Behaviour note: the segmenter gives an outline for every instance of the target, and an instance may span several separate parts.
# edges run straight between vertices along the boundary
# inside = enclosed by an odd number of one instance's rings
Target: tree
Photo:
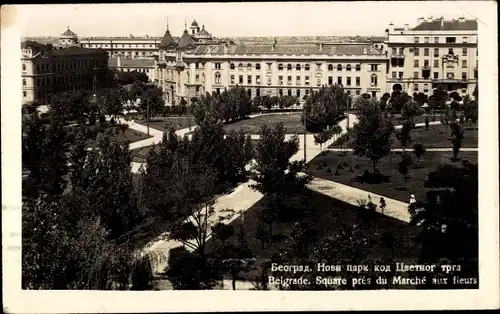
[[[427,95],[421,92],[417,93],[414,93],[413,98],[416,103],[417,101],[417,103],[420,107],[424,105],[428,100],[428,99]]]
[[[409,141],[411,140],[410,134],[412,126],[411,126],[410,122],[406,121],[403,125],[400,132],[398,134],[399,140],[403,148],[403,153],[404,153]]]
[[[408,155],[404,154],[403,153],[402,158],[398,164],[398,169],[399,173],[403,176],[405,183],[406,184],[407,184],[408,178],[408,174],[411,163],[411,160]]]
[[[417,167],[418,167],[421,156],[426,152],[426,149],[422,143],[415,143],[413,147],[413,151],[417,159]]]
[[[417,239],[422,246],[419,263],[438,263],[446,259],[448,263],[461,265],[461,276],[477,277],[478,267],[478,173],[477,164],[468,163],[460,167],[449,165],[439,165],[437,169],[429,174],[424,186],[429,189],[425,201],[414,203],[409,209],[412,224],[419,225],[421,231]],[[453,286],[452,279],[448,279],[449,287]],[[448,273],[446,277],[452,277],[454,273]],[[461,243],[458,247],[453,243]],[[478,286],[473,284],[471,286]]]
[[[334,85],[332,86],[322,87],[317,91],[312,91],[304,105],[303,119],[305,119],[306,129],[311,130],[315,129],[320,131],[326,128],[327,126],[335,124],[343,109],[346,108],[346,96],[342,87],[338,85]]]
[[[135,70],[136,71],[127,72],[117,71],[116,74],[116,82],[120,85],[127,85],[132,84],[138,81],[144,83],[148,83],[149,79],[146,73],[142,72],[139,72]]]
[[[262,97],[258,96],[257,96],[253,98],[252,103],[252,112],[259,112],[260,110],[260,108],[264,107],[264,102]]]
[[[315,143],[320,145],[320,151],[322,151],[322,145],[330,139],[333,135],[329,130],[325,130],[320,133],[316,134],[314,134]]]
[[[267,95],[266,95],[262,97],[263,106],[267,109],[270,110],[272,108],[273,104],[271,100],[271,97]]]
[[[425,129],[428,130],[429,128],[429,120],[427,115],[425,118]]]
[[[369,195],[368,201],[364,200],[365,199],[358,201],[358,215],[364,225],[366,225],[368,229],[368,243],[370,243],[372,222],[375,219],[376,215],[376,204],[374,204],[371,200],[371,196]]]
[[[354,154],[361,157],[366,156],[372,161],[374,174],[376,171],[376,162],[381,158],[389,154],[391,145],[391,135],[394,129],[392,123],[382,117],[379,106],[373,104],[364,108],[358,119],[358,123],[352,128],[352,145]]]
[[[388,102],[390,98],[391,97],[389,93],[385,92],[380,99],[380,105],[381,109],[384,113],[385,116],[385,114]]]
[[[401,113],[403,117],[407,119],[408,122],[410,122],[412,127],[414,126],[414,117],[421,115],[423,112],[420,105],[415,101],[407,101],[407,102],[403,104],[402,110]]]
[[[451,131],[451,136],[453,136],[452,142],[453,146],[453,154],[454,156],[453,158],[456,162],[458,154],[460,150],[462,143],[464,137],[463,130],[460,125],[456,122],[454,122],[450,124],[450,125],[452,132]]]

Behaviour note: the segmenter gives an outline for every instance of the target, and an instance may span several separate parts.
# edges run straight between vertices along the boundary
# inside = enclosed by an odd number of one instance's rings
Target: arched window
[[[216,84],[220,84],[221,76],[222,75],[218,72],[216,72],[215,75],[215,82]]]
[[[310,70],[310,65],[308,64],[305,65],[305,70],[308,71]]]
[[[283,90],[281,89],[279,89],[279,96],[282,97],[283,95]]]
[[[429,87],[428,84],[424,84],[424,92],[428,92],[429,91]]]
[[[259,70],[261,69],[261,67],[260,63],[257,63],[256,65],[256,69]]]
[[[23,79],[22,82],[23,86],[26,86],[26,79]]]
[[[235,69],[235,64],[233,63],[230,64],[230,69],[233,70]]]
[[[24,64],[22,64],[22,70],[25,71],[26,71],[26,65]]]
[[[333,66],[334,65],[330,64],[328,66],[328,71],[333,71]]]
[[[287,70],[292,70],[292,65],[290,64],[287,65]]]
[[[247,69],[250,69],[248,70],[252,69],[252,64],[250,63],[247,64]]]
[[[251,90],[249,87],[247,91],[249,97],[251,97]]]
[[[278,64],[278,70],[283,70],[283,64],[279,63],[281,64]]]
[[[343,65],[339,64],[337,66],[337,71],[342,71],[342,66]]]
[[[416,82],[414,85],[414,91],[418,91],[418,85]]]
[[[292,96],[292,90],[290,89],[288,89],[288,96]]]
[[[241,69],[243,68],[243,64],[241,63],[239,63],[238,68]]]
[[[358,63],[355,67],[356,72],[357,71],[360,71],[361,69],[360,63],[359,65]]]
[[[376,74],[372,74],[371,77],[371,86],[377,86],[378,84],[378,78]]]
[[[299,71],[301,70],[301,65],[300,64],[296,64],[296,70],[300,70]]]
[[[299,97],[300,97],[300,89],[297,89],[296,92],[296,96]]]
[[[346,67],[346,71],[351,71],[351,66],[349,63]]]

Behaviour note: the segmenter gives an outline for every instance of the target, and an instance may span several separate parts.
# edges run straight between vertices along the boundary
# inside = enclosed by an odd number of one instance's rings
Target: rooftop
[[[478,30],[478,25],[477,20],[448,20],[444,20],[442,24],[441,19],[436,19],[432,21],[427,21],[423,22],[411,30],[418,31],[433,31],[442,30],[448,31],[471,30]],[[443,23],[443,28],[440,27]]]
[[[346,44],[340,43],[330,44],[332,43],[324,44],[322,50],[319,44],[311,43],[306,44],[276,44],[273,50],[273,44],[264,44],[246,45],[242,44],[238,45],[232,45],[228,46],[227,54],[238,54],[243,55],[247,54],[251,55],[253,54],[290,55],[358,55],[382,55],[382,52],[369,44],[364,43],[360,44]],[[198,46],[194,52],[194,54],[224,54],[225,45],[208,45],[204,46]]]
[[[120,58],[120,67],[142,68],[145,67],[154,67],[155,63],[155,60],[150,58],[136,58],[132,59],[124,58]],[[117,67],[117,64],[118,58],[109,58],[108,62],[108,66],[111,67]]]
[[[99,49],[93,49],[85,48],[77,46],[73,46],[66,48],[54,49],[52,52],[53,55],[76,55],[91,54],[95,54],[99,53],[108,55],[106,54],[108,53],[103,50]]]

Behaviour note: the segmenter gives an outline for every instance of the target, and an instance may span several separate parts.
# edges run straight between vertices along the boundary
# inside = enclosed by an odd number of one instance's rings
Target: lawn
[[[453,148],[451,132],[449,126],[439,125],[431,125],[427,131],[424,127],[419,127],[414,129],[410,132],[411,140],[407,147],[411,148],[415,142],[419,142],[428,148]],[[466,127],[464,129],[464,136],[462,144],[462,147],[467,148],[478,148],[478,128]],[[402,147],[395,135],[392,136],[393,141],[392,148],[400,148]],[[399,132],[400,130],[395,131]]]
[[[350,151],[345,155],[338,152],[327,152],[316,157],[309,163],[307,172],[312,175],[369,191],[405,202],[409,202],[409,194],[415,194],[417,200],[421,199],[425,199],[427,189],[423,186],[429,172],[433,171],[437,169],[438,164],[453,164],[460,167],[465,159],[477,165],[478,157],[477,152],[460,152],[458,156],[462,161],[454,162],[450,160],[452,156],[452,152],[426,152],[421,158],[418,170],[414,166],[410,167],[408,175],[408,181],[407,185],[397,168],[397,164],[401,158],[401,153],[394,152],[380,160],[377,165],[377,168],[384,177],[386,182],[376,183],[367,183],[360,179],[365,170],[372,172],[372,166],[371,161],[367,158],[354,156]],[[415,164],[417,160],[413,154],[412,158]],[[342,164],[341,169],[336,170],[339,164]]]
[[[237,131],[242,129],[244,133],[249,134],[258,134],[260,130],[263,125],[268,125],[269,127],[273,127],[280,122],[283,122],[286,129],[286,133],[289,134],[304,133],[304,127],[301,121],[301,113],[289,113],[291,114],[268,115],[258,116],[253,118],[241,120],[233,123],[227,124],[224,127],[225,131],[228,132],[232,130]]]
[[[176,130],[177,130],[194,126],[196,124],[195,120],[193,116],[170,116],[166,117],[156,117],[150,120],[150,127],[159,130],[163,131],[167,130],[169,126],[174,126]],[[147,125],[146,119],[138,119],[134,121],[140,124]]]
[[[365,225],[361,225],[361,221],[359,217],[359,208],[310,190],[306,190],[296,194],[293,202],[299,205],[303,198],[308,197],[312,206],[311,214],[288,222],[280,223],[276,222],[273,226],[273,239],[272,244],[266,243],[263,247],[257,236],[259,220],[259,214],[263,209],[266,203],[265,197],[246,211],[243,218],[243,227],[248,245],[258,264],[272,257],[274,253],[278,251],[290,235],[293,226],[296,221],[307,221],[308,225],[315,227],[318,231],[318,240],[323,236],[331,236],[339,233],[355,225],[359,225],[368,237],[368,229]],[[418,234],[419,228],[381,214],[376,214],[370,233],[369,257],[374,259],[391,257],[392,253],[390,249],[383,245],[381,241],[381,234],[391,230],[398,240],[394,249],[393,255],[395,259],[403,261],[416,261],[421,247],[413,239]],[[231,223],[237,231],[242,225],[242,219],[237,219]],[[249,280],[255,279],[257,272],[254,268],[250,273],[245,276]],[[237,241],[237,236],[233,236],[229,241]],[[218,245],[215,241],[211,241],[210,245]],[[378,231],[375,229],[378,221]]]
[[[103,133],[109,136],[111,140],[123,141],[127,141],[130,143],[146,139],[150,137],[144,133],[127,128],[123,132],[119,127],[115,126],[110,126],[105,128],[105,132],[98,132]],[[88,140],[88,147],[95,147],[97,137],[97,133],[95,137],[96,138]]]

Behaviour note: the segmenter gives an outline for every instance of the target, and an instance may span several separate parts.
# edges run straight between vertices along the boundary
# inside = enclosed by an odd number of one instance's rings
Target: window
[[[424,48],[424,56],[429,56],[429,48]]]
[[[376,98],[376,91],[372,91],[372,98]]]
[[[439,57],[439,48],[434,48],[433,56],[435,57]]]
[[[321,65],[322,64],[318,63],[316,65],[316,70],[319,70],[317,71],[321,70]]]
[[[424,60],[424,67],[427,68],[429,67],[429,60]]]
[[[216,69],[220,70],[221,68],[221,63],[215,63],[215,69]],[[220,74],[219,72],[219,76],[220,78]]]
[[[290,64],[287,65],[287,70],[292,70],[292,65]]]
[[[467,43],[468,39],[467,37],[463,37],[463,41],[462,39],[463,43]]]
[[[26,65],[24,64],[22,64],[22,70],[25,71],[26,71]]]
[[[429,87],[428,84],[424,84],[424,92],[428,93],[427,92],[429,91]]]
[[[298,88],[296,91],[296,95],[299,99],[300,97],[300,91]]]
[[[333,71],[333,65],[332,64],[328,64],[328,71]]]
[[[199,69],[199,63],[195,63],[195,69]]]
[[[260,75],[257,75],[256,78],[256,84],[259,85],[260,85]]]
[[[439,66],[439,59],[434,59],[433,62],[433,66],[434,68],[438,68]]]
[[[216,94],[219,95],[220,93],[220,88],[216,88]]]
[[[305,70],[308,71],[310,70],[310,65],[308,64],[305,65]]]
[[[23,91],[23,97],[27,97],[27,92],[25,91]]]
[[[447,73],[446,74],[447,78],[450,79],[454,79],[454,73],[453,72],[449,72]]]
[[[250,87],[247,91],[249,97],[251,97],[251,90]]]
[[[26,79],[23,79],[22,81],[22,85],[25,86],[26,86]]]
[[[301,65],[300,64],[296,64],[296,70],[300,71],[301,69]]]
[[[235,64],[233,63],[230,64],[230,69],[233,70],[235,69]]]
[[[347,90],[346,93],[347,95],[351,95],[351,91],[349,90]]]
[[[243,84],[243,75],[239,75],[239,84]]]
[[[399,55],[403,55],[404,53],[404,48],[399,48]]]
[[[351,71],[351,66],[349,63],[346,67],[346,71]]]
[[[287,84],[290,85],[292,84],[292,76],[288,76],[287,79]]]
[[[414,61],[414,67],[417,68],[419,67],[419,60],[417,59],[415,60]]]
[[[462,50],[462,54],[463,56],[467,56],[467,48],[463,48]]]
[[[378,65],[376,64],[372,64],[371,67],[371,71],[378,71]]]
[[[356,86],[360,86],[360,77],[356,77]]]
[[[448,54],[453,55],[454,53],[453,48],[449,48],[448,53]]]
[[[429,37],[424,37],[424,43],[429,43]]]
[[[260,97],[260,88],[257,88],[256,91],[256,97]]]
[[[310,81],[309,83],[309,76],[305,76],[305,85],[309,85]]]
[[[360,91],[358,90],[356,90],[356,95],[359,96],[360,95]]]
[[[346,85],[349,86],[351,85],[351,77],[347,77],[346,80]]]
[[[467,60],[462,60],[462,68],[467,68]]]
[[[361,65],[359,64],[358,64],[355,66],[355,70],[358,71],[362,70],[361,69]]]
[[[215,75],[215,82],[216,84],[220,84],[221,82],[220,83],[221,79],[221,74],[218,72],[216,72]]]
[[[337,66],[337,71],[342,71],[342,66],[343,65],[339,64]]]
[[[419,43],[419,37],[414,37],[414,43]]]
[[[456,37],[446,37],[446,43],[455,43],[456,41]]]
[[[278,64],[278,70],[283,70],[283,64],[279,63],[281,64]]]
[[[309,94],[309,90],[307,88],[305,91],[305,95],[308,95]]]
[[[259,69],[260,71],[261,67],[260,63],[257,63],[255,67],[258,71]],[[259,91],[258,89],[257,91]]]
[[[333,85],[333,78],[334,77],[330,76],[328,78],[328,85]]]
[[[283,95],[283,90],[281,89],[279,89],[279,96],[282,97]]]
[[[433,74],[433,78],[436,79],[440,78],[439,77],[438,72],[434,72]]]
[[[272,84],[272,82],[271,78],[268,78],[267,80],[267,84],[270,85]]]
[[[467,73],[466,72],[462,72],[462,80],[466,80],[467,78]]]
[[[289,88],[287,92],[288,96],[292,96],[292,90],[290,89]]]
[[[413,75],[414,79],[418,79],[418,71],[416,71],[412,74],[415,74]]]
[[[439,43],[439,37],[434,37],[434,43]]]
[[[279,76],[278,79],[278,83],[279,85],[283,85],[283,76]]]
[[[398,75],[399,79],[402,79],[403,77],[403,72],[399,72]]]
[[[338,77],[337,80],[337,84],[342,85],[342,77]]]
[[[416,82],[414,85],[414,91],[418,91],[418,85]]]
[[[247,70],[251,70],[252,69],[252,65],[253,64],[249,63],[247,65]]]
[[[300,83],[300,76],[296,76],[296,84],[299,85]]]
[[[238,69],[243,69],[243,64],[241,63],[238,64]]]
[[[414,51],[414,56],[419,56],[419,48],[415,48]]]
[[[249,75],[247,77],[247,84],[252,84],[252,77],[253,76]]]
[[[196,82],[199,82],[199,76],[198,73],[195,77]]]
[[[395,79],[397,78],[397,73],[398,72],[394,71],[392,73],[392,78]]]
[[[392,55],[396,55],[397,53],[397,49],[396,48],[392,48]]]

